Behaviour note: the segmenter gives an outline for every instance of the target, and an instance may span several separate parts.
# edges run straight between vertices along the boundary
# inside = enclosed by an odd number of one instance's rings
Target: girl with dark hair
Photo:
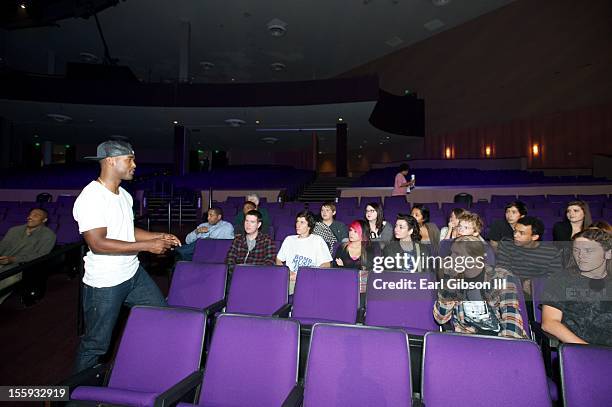
[[[612,234],[602,229],[589,228],[574,235],[570,261],[566,269],[547,280],[542,303],[542,329],[558,338],[561,342],[612,346]]]
[[[430,222],[430,213],[428,208],[422,204],[415,204],[411,211],[411,216],[417,220],[420,229],[421,241],[424,244],[431,244],[433,253],[438,253],[440,241],[440,232],[436,224]]]
[[[384,220],[383,209],[379,203],[371,202],[366,205],[365,212],[365,216],[368,226],[369,241],[374,241],[387,242],[392,239],[393,233],[392,227]]]
[[[449,216],[448,221],[448,225],[442,228],[440,232],[440,240],[453,239],[457,238],[458,236],[459,217],[466,211],[462,208],[453,208]]]
[[[573,201],[568,203],[566,210],[566,219],[560,222],[555,223],[553,229],[553,241],[571,241],[573,237],[578,233],[585,230],[592,222],[590,210],[587,202],[581,201]]]
[[[423,271],[423,265],[420,259],[430,253],[425,246],[421,244],[420,228],[415,218],[406,214],[398,214],[394,230],[395,239],[386,245],[383,250],[383,257],[391,257],[400,261],[394,261],[393,267],[388,267],[385,261],[385,269],[393,271],[405,271],[412,272]]]

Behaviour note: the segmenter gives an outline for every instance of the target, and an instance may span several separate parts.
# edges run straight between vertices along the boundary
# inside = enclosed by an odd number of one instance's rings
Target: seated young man
[[[245,233],[244,226],[244,221],[246,213],[253,210],[257,210],[257,206],[254,202],[250,201],[245,201],[242,207],[242,211],[237,214],[234,219],[234,235],[241,235]],[[259,230],[263,232],[263,228]],[[267,230],[263,233],[268,233]],[[262,223],[263,225],[263,220]]]
[[[530,216],[519,218],[514,227],[514,232],[513,241],[503,240],[498,247],[497,260],[497,265],[507,270],[514,275],[522,278],[541,277],[554,274],[561,270],[562,266],[561,259],[561,254],[555,246],[550,242],[542,242],[541,237],[544,232],[544,224],[540,219]],[[529,291],[525,285],[526,291]]]
[[[495,266],[495,253],[491,246],[487,244],[481,234],[483,226],[482,220],[478,214],[471,212],[465,211],[457,217],[457,237],[466,236],[471,236],[476,237],[484,243],[485,243],[485,263],[492,266]],[[446,256],[450,254],[450,249],[454,239],[450,240],[448,239],[441,242],[440,251],[440,256]]]
[[[198,239],[234,239],[234,229],[231,223],[223,220],[223,211],[220,207],[214,206],[209,208],[207,214],[207,222],[201,224],[194,230],[187,235],[185,239],[186,244],[176,248],[176,251],[180,256],[182,260],[190,261],[192,258],[196,243]]]
[[[514,227],[519,219],[527,215],[527,209],[525,204],[520,201],[509,202],[505,207],[505,219],[494,221],[491,225],[489,231],[488,238],[492,247],[496,250],[499,242],[504,239],[513,239],[514,233]]]
[[[442,289],[438,290],[438,298],[434,305],[433,314],[436,321],[441,325],[450,323],[455,332],[470,334],[476,334],[516,338],[527,338],[520,312],[516,285],[507,279],[509,272],[500,268],[494,268],[485,264],[484,259],[485,250],[484,243],[474,236],[464,236],[456,239],[451,248],[451,257],[453,261],[453,267],[444,269],[443,285]],[[483,287],[478,287],[477,283],[481,283]],[[468,284],[460,287],[461,283]]]
[[[336,211],[336,207],[334,203],[330,201],[323,204],[320,211],[321,221],[316,222],[315,226],[312,233],[321,236],[329,248],[331,254],[335,243],[341,243],[348,240],[348,230],[345,224],[335,220]]]
[[[587,229],[577,234],[574,238],[572,254],[568,268],[547,279],[542,304],[542,329],[565,343],[593,344],[607,346],[612,346],[612,236],[609,232],[599,229]]]
[[[311,211],[300,211],[296,216],[296,235],[286,236],[277,255],[276,264],[281,265],[285,264],[290,269],[290,282],[289,293],[293,295],[297,274],[299,267],[331,267],[332,258],[329,249],[323,239],[319,236],[311,233],[315,225],[315,218]]]
[[[262,217],[262,225],[260,229],[261,232],[268,234],[271,223],[271,220],[268,212],[265,207],[260,207],[260,199],[258,195],[254,193],[246,195],[245,202],[250,202],[254,204],[254,208],[250,208],[246,211],[238,212],[235,217],[233,222],[235,230],[235,234],[240,234],[244,233],[243,226],[245,215],[248,211],[253,209],[257,210],[261,213]]]
[[[56,238],[55,233],[45,225],[48,220],[48,214],[46,210],[41,208],[37,208],[31,210],[27,218],[27,222],[23,225],[16,226],[9,229],[4,237],[0,242],[0,271],[4,271],[17,266],[21,263],[27,262],[50,253],[55,244]],[[8,287],[22,280],[21,272],[1,281],[0,282],[0,289]],[[10,295],[10,293],[4,295],[0,295],[0,304]]]
[[[276,250],[274,244],[269,235],[259,232],[262,225],[262,216],[260,212],[256,210],[250,210],[246,215],[244,221],[244,226],[245,233],[235,237],[227,254],[226,263],[229,267],[230,272],[233,271],[234,265],[239,264],[272,265],[275,264],[275,258]]]

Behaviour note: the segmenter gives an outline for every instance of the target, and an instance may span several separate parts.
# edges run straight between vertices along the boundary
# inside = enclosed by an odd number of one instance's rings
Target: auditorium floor
[[[0,307],[0,385],[48,385],[55,384],[70,376],[79,339],[77,332],[78,278],[70,279],[64,274],[54,274],[49,277],[45,297],[35,305],[25,308],[21,303],[18,295],[12,294]],[[168,287],[168,276],[162,264],[145,261],[145,266],[166,295]],[[122,315],[123,323],[127,312]]]

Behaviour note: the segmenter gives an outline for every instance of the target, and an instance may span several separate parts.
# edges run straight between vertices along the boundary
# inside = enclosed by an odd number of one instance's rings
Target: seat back
[[[193,372],[199,369],[202,352],[206,318],[203,313],[191,310],[173,308],[137,307],[132,308],[120,343],[108,385],[111,388],[118,388],[146,392],[163,392]]]
[[[415,273],[381,272],[383,273],[370,273],[368,288],[366,295],[366,325],[401,328],[414,328],[425,331],[438,331],[439,327],[433,317],[433,306],[436,299],[436,290],[432,287],[419,289],[422,280],[424,284],[436,282],[435,274],[431,272]],[[399,283],[406,280],[414,282],[415,289],[393,290],[380,289],[383,283]]]
[[[612,406],[612,386],[610,386],[610,375],[612,371],[612,348],[571,344],[563,344],[560,349],[560,362],[563,399],[563,405],[575,407],[590,406]]]
[[[205,368],[203,384],[199,400],[200,405],[213,406],[242,406],[246,405],[259,406],[280,406],[296,383],[298,371],[299,325],[295,320],[226,314],[221,314],[217,320]]]
[[[355,323],[359,304],[359,271],[354,269],[343,269],[301,267],[298,272],[293,301],[292,317],[299,320],[307,318],[312,324],[312,320],[334,322]]]
[[[178,262],[173,275],[167,301],[170,306],[179,307],[187,307],[203,309],[223,299],[225,295],[227,271],[226,264],[200,264],[192,262]]]
[[[315,324],[313,328],[305,376],[304,407],[315,406],[410,406],[412,395],[410,368],[410,355],[407,334],[403,331],[383,328],[329,324]]]
[[[228,252],[231,246],[233,239],[197,239],[192,261],[202,263],[224,263]]]
[[[543,361],[539,348],[533,341],[484,336],[429,332],[425,335],[422,384],[421,394],[424,404],[429,407],[457,405],[459,396],[463,406],[516,406],[521,405],[534,407],[541,406],[550,407],[551,403]],[[454,389],[460,389],[460,394],[440,384],[443,380],[448,380]]]
[[[284,266],[242,265],[237,265],[234,269],[232,277],[232,283],[229,290],[226,312],[231,313],[235,313],[270,316],[281,307],[288,302],[288,293],[289,277],[288,268]]]

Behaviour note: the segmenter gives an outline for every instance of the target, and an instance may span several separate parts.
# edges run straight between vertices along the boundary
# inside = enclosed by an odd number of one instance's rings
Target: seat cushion
[[[155,400],[159,393],[150,393],[107,387],[81,386],[75,389],[71,395],[71,400],[93,401],[132,406],[139,407],[144,407],[153,406]]]

